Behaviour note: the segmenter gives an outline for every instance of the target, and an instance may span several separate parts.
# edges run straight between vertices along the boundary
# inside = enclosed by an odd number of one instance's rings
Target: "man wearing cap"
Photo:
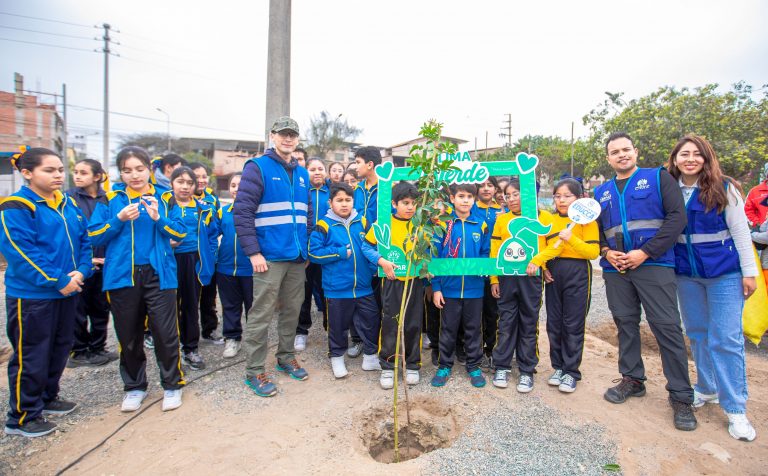
[[[244,337],[244,346],[246,354],[246,383],[258,396],[267,397],[277,394],[277,388],[265,371],[269,325],[276,308],[278,315],[277,331],[279,340],[276,354],[278,370],[297,380],[307,380],[308,374],[298,363],[294,354],[294,341],[300,308],[304,299],[305,263],[307,259],[309,226],[312,222],[312,209],[308,206],[310,187],[308,172],[291,157],[299,142],[299,125],[289,117],[281,117],[271,127],[270,140],[275,146],[266,150],[263,156],[250,159],[245,165],[234,207],[234,220],[237,236],[245,254],[249,256],[254,272],[254,300],[248,316]]]

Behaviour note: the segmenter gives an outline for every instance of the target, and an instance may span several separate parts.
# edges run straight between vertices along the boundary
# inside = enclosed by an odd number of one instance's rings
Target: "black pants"
[[[217,288],[216,275],[214,274],[211,279],[210,283],[202,287],[199,300],[200,324],[200,334],[205,338],[209,337],[218,328],[218,318],[216,312],[216,304]]]
[[[550,345],[550,358],[552,367],[572,376],[577,380],[581,379],[580,365],[582,360],[586,318],[590,307],[591,293],[592,268],[589,261],[582,259],[557,258],[548,262],[548,267],[555,281],[545,285],[545,293],[547,317],[546,329]]]
[[[104,350],[106,346],[110,313],[106,293],[102,291],[103,281],[103,275],[101,271],[96,271],[91,277],[87,279],[82,287],[82,291],[77,297],[74,333],[74,343],[72,349],[73,355],[89,352],[99,352]]]
[[[185,384],[180,362],[179,335],[176,307],[176,289],[161,290],[158,276],[150,265],[139,265],[134,267],[134,286],[113,290],[108,292],[114,318],[115,331],[120,345],[120,373],[123,380],[125,391],[147,389],[146,360],[143,344],[143,333],[145,317],[149,316],[147,323],[154,339],[154,352],[158,363],[161,382],[163,389],[168,390],[178,389]]]
[[[382,369],[394,369],[394,359],[396,348],[396,342],[398,330],[398,321],[396,317],[400,314],[400,310],[404,288],[405,281],[385,279],[382,285],[381,292],[383,307],[379,345],[379,356]],[[423,285],[421,279],[412,279],[412,291],[405,310],[404,323],[404,341],[400,344],[405,351],[406,369],[417,370],[421,367],[421,335],[423,304]]]
[[[484,287],[484,293],[482,309],[482,334],[483,350],[486,355],[490,356],[496,344],[498,319],[499,319],[498,306],[497,300],[492,295],[490,289],[490,281],[486,279]]]
[[[645,311],[648,324],[658,343],[664,374],[667,380],[666,388],[673,399],[686,403],[693,402],[693,392],[690,382],[687,355],[682,330],[676,295],[677,284],[673,268],[658,266],[642,266],[622,274],[615,272],[607,272],[603,274],[605,281],[608,304],[617,327],[619,340],[619,372],[623,375],[643,382],[646,378],[641,353],[641,343],[639,327],[641,316],[641,305]]]
[[[511,370],[511,361],[514,353],[520,373],[533,374],[538,363],[538,320],[542,297],[542,277],[516,276],[499,276],[501,296],[498,300],[499,316],[497,342],[492,354],[495,369]]]
[[[373,292],[374,297],[378,307],[379,313],[379,321],[381,321],[382,303],[382,282],[387,278],[381,278],[377,276],[379,275],[374,275],[371,281],[371,285]],[[362,338],[358,335],[357,329],[357,325],[353,325],[350,329],[350,338],[352,343],[355,344],[361,343],[363,342]]]
[[[373,355],[377,352],[379,328],[379,310],[373,294],[359,298],[326,298],[326,306],[328,317],[328,333],[329,357],[336,357],[343,356],[348,347],[348,333],[352,326],[356,326],[358,335],[362,338],[364,355]]]
[[[6,299],[7,321],[7,335],[14,351],[8,363],[9,395],[9,408],[6,426],[16,428],[40,416],[46,403],[55,399],[59,392],[59,381],[64,370],[73,341],[74,319],[78,296],[56,299],[39,300],[14,298],[7,295]]]
[[[305,270],[306,277],[304,299],[299,315],[299,322],[297,327],[296,334],[307,335],[312,324],[311,315],[311,305],[313,296],[318,309],[323,315],[323,329],[328,330],[328,317],[322,285],[322,266],[316,263],[310,263]]]
[[[223,312],[223,336],[227,339],[231,339],[240,341],[242,337],[242,326],[241,319],[244,314],[247,320],[247,315],[253,303],[253,280],[252,276],[232,276],[220,273],[217,273],[216,279]]]
[[[430,341],[430,349],[439,349],[440,331],[440,310],[434,304],[432,300],[425,295],[424,302],[424,316],[423,323],[425,331]]]
[[[464,339],[463,344],[466,355],[466,368],[469,373],[478,368],[483,355],[482,340],[482,318],[483,298],[461,299],[444,297],[445,303],[441,311],[440,326],[439,355],[439,366],[453,368],[457,340],[460,328],[464,329]]]
[[[176,293],[179,330],[180,341],[184,352],[197,351],[200,337],[199,317],[198,316],[201,297],[201,284],[198,279],[196,271],[196,264],[199,258],[197,252],[175,254],[177,266],[178,288]]]

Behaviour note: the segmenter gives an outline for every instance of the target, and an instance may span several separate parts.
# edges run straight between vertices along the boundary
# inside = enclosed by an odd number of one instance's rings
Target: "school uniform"
[[[498,315],[498,304],[496,299],[492,295],[490,289],[490,278],[486,277],[484,281],[483,307],[482,314],[482,328],[483,348],[484,354],[490,357],[496,342]],[[480,201],[476,201],[473,205],[471,213],[477,217],[482,219],[486,222],[489,232],[493,231],[498,214],[506,212],[506,208],[493,201],[488,205]]]
[[[418,370],[421,365],[421,335],[422,329],[424,285],[422,279],[410,277],[399,277],[395,280],[383,279],[381,287],[382,312],[381,327],[379,342],[379,356],[380,364],[383,370],[394,370],[394,359],[398,329],[398,322],[395,317],[399,314],[406,282],[412,280],[410,296],[405,309],[404,340],[401,344],[405,351],[406,368],[410,370]],[[398,248],[404,253],[410,251],[413,246],[409,236],[412,225],[410,220],[404,220],[393,214],[391,224],[391,241],[390,246]],[[377,264],[380,257],[377,247],[377,241],[372,227],[366,234],[362,247],[363,252],[370,263]]]
[[[356,185],[354,192],[354,207],[360,215],[366,218],[367,223],[371,224],[377,222],[378,204],[378,182],[370,186],[364,179]],[[371,285],[380,313],[382,308],[382,297],[381,292],[382,284],[382,280],[375,272],[371,281]],[[352,343],[359,343],[363,340],[357,335],[356,326],[352,326],[350,331]]]
[[[357,327],[358,335],[362,338],[364,355],[374,355],[378,349],[379,318],[378,307],[370,284],[375,268],[368,262],[361,249],[362,241],[369,228],[366,219],[353,210],[352,214],[345,220],[331,211],[318,221],[314,231],[310,234],[309,251],[309,260],[323,268],[322,281],[328,315],[328,333],[329,357],[342,357],[348,348],[348,331],[353,325]]]
[[[106,298],[106,293],[102,290],[103,278],[101,267],[94,266],[92,275],[85,282],[77,300],[75,320],[74,342],[71,352],[72,356],[88,353],[95,354],[104,353],[106,346],[110,313],[109,303]],[[106,203],[106,193],[100,186],[97,190],[97,196],[93,197],[80,187],[70,190],[66,193],[74,199],[86,219],[86,225],[98,203]],[[104,247],[97,247],[93,249],[93,258],[104,258]]]
[[[325,298],[323,293],[322,276],[322,268],[320,264],[311,260],[305,271],[306,276],[305,287],[305,297],[299,315],[299,322],[296,330],[296,334],[307,335],[312,324],[311,317],[311,305],[313,297],[319,311],[323,314],[323,327],[327,330],[327,314],[325,306]],[[319,220],[326,216],[329,208],[329,188],[325,183],[318,187],[314,187],[310,188],[310,206],[313,210],[315,220]]]
[[[491,284],[498,284],[501,296],[498,300],[499,316],[497,327],[497,342],[492,352],[493,364],[497,370],[511,370],[512,355],[514,354],[520,373],[533,374],[538,363],[538,321],[542,298],[543,276],[502,276],[490,277]],[[491,239],[491,257],[497,257],[502,243],[510,237],[508,226],[510,221],[521,216],[509,211],[497,217]],[[551,215],[545,211],[539,211],[539,221],[545,225],[550,223]],[[543,249],[544,240],[542,236],[539,240],[539,249]]]
[[[571,222],[567,215],[553,214],[550,232],[545,238],[546,246],[530,261],[540,267],[545,265],[552,275],[554,281],[545,285],[547,320],[546,327],[550,345],[550,358],[552,367],[579,380],[581,379],[580,365],[582,359],[586,318],[590,308],[591,296],[592,267],[590,261],[599,257],[599,230],[596,221],[585,225],[574,225],[571,230],[572,234],[568,242],[563,242],[555,249],[560,234]]]
[[[4,230],[0,235],[0,250],[8,263],[5,275],[7,322],[7,336],[14,351],[8,363],[9,395],[9,409],[5,427],[19,428],[41,416],[46,405],[57,398],[59,391],[59,382],[73,344],[77,294],[63,296],[59,291],[67,286],[72,279],[67,274],[77,270],[87,279],[92,273],[92,251],[87,232],[87,221],[73,199],[56,190],[52,200],[45,200],[25,185],[20,190],[0,202],[0,222]]]
[[[209,338],[218,326],[218,318],[216,312],[217,283],[214,274],[210,281],[202,287],[199,301],[201,332],[202,338]],[[220,198],[214,194],[212,189],[208,187],[199,195],[192,197],[198,201],[207,204],[212,207],[214,216],[221,207]]]
[[[180,241],[186,237],[186,230],[179,207],[168,207],[151,184],[148,193],[158,199],[159,219],[154,222],[141,205],[138,219],[123,222],[116,215],[130,203],[139,203],[141,195],[121,184],[115,184],[107,195],[107,204],[98,204],[89,223],[89,235],[94,245],[106,247],[103,288],[110,299],[116,332],[120,346],[120,371],[126,391],[147,389],[146,364],[143,342],[145,319],[153,336],[162,386],[166,390],[176,390],[185,384],[180,364],[178,327],[176,307],[177,269],[170,240]]]
[[[253,268],[249,258],[244,252],[238,240],[234,224],[234,203],[220,208],[218,212],[221,237],[218,252],[216,267],[216,281],[222,306],[223,328],[223,338],[239,341],[242,339],[242,326],[241,319],[243,314],[247,315],[253,303]]]
[[[192,200],[185,207],[178,203],[171,192],[167,192],[161,196],[169,208],[178,208],[187,231],[186,237],[173,249],[176,262],[178,283],[177,294],[177,311],[182,349],[185,353],[197,351],[200,337],[199,316],[199,307],[202,287],[210,283],[214,272],[215,264],[215,254],[218,243],[218,222],[215,216],[217,212],[208,204]]]
[[[442,292],[445,302],[440,316],[439,349],[439,367],[452,368],[456,351],[456,344],[460,326],[464,331],[464,339],[463,346],[466,353],[466,369],[470,372],[479,367],[483,355],[482,340],[482,316],[484,285],[484,278],[480,276],[435,276],[432,280],[433,292]],[[444,223],[446,235],[435,243],[437,258],[471,258],[488,257],[490,250],[490,235],[486,222],[475,215],[471,215],[465,219],[460,219],[453,211],[451,220]]]

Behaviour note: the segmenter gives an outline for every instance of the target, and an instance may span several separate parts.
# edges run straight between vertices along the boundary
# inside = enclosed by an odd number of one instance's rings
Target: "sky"
[[[385,147],[417,137],[421,123],[433,117],[443,123],[445,135],[467,140],[464,150],[489,146],[502,145],[501,130],[507,114],[511,114],[513,140],[527,134],[570,136],[573,121],[577,138],[589,134],[581,118],[605,99],[605,92],[624,92],[626,100],[647,95],[662,86],[695,87],[718,82],[724,90],[741,79],[756,87],[768,83],[768,3],[759,0],[603,1],[412,1],[292,0],[291,114],[303,128],[324,109],[364,130],[357,142]],[[30,0],[0,3],[0,90],[13,92],[13,72],[24,75],[26,89],[58,93],[66,82],[70,134],[87,136],[89,156],[102,158],[103,54],[91,50],[100,49],[102,30],[92,26],[109,23],[119,44],[112,47],[119,57],[110,57],[110,110],[149,119],[110,115],[110,146],[113,152],[121,135],[140,132],[166,133],[166,110],[172,136],[262,140],[265,127],[268,1],[126,0]],[[12,15],[32,16],[56,21],[42,21]],[[61,46],[40,46],[19,41]]]

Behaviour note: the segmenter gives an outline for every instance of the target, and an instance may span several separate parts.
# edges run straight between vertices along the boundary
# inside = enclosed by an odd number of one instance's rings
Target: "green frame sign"
[[[522,153],[517,154],[515,161],[482,162],[472,161],[468,152],[449,155],[443,159],[454,159],[453,165],[459,168],[445,173],[445,177],[438,177],[449,183],[482,183],[490,176],[518,176],[520,180],[521,206],[521,217],[510,221],[509,228],[511,237],[501,244],[498,258],[434,258],[429,265],[430,274],[445,276],[468,275],[523,275],[530,260],[539,251],[538,238],[548,232],[551,226],[539,223],[538,216],[535,170],[539,162],[538,156]],[[378,220],[373,229],[378,242],[378,250],[381,256],[395,264],[395,275],[401,277],[406,276],[407,263],[405,255],[401,249],[391,245],[392,198],[392,187],[394,183],[404,180],[417,180],[421,173],[409,167],[394,167],[393,163],[387,162],[377,166],[375,170],[379,179],[378,194]],[[410,276],[418,276],[418,266],[411,268]],[[385,276],[379,267],[379,276]]]

